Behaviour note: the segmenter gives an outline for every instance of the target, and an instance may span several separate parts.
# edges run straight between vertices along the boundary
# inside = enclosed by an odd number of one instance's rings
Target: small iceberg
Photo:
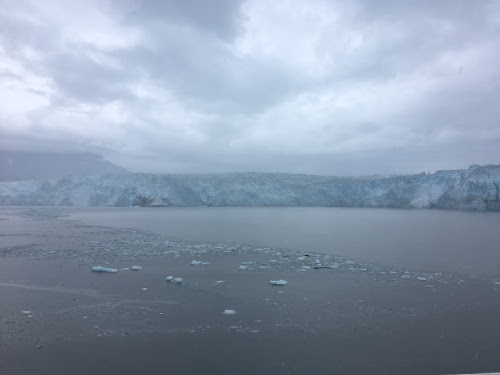
[[[215,285],[218,285],[224,283],[224,281],[222,280],[217,280],[219,281],[215,281]]]
[[[248,268],[248,266],[242,265],[240,265],[238,269],[241,270],[247,270]]]
[[[194,259],[191,263],[192,266],[193,264],[193,266],[202,264],[203,262],[195,260]]]
[[[164,279],[167,281],[173,281],[174,279],[174,277],[172,276],[168,276]]]
[[[122,268],[121,271],[126,271],[130,270],[130,268]]]
[[[29,310],[24,310],[20,312],[24,315],[30,315],[33,313]]]
[[[256,263],[257,262],[249,261],[244,261],[246,262],[241,262],[242,265],[251,265]]]
[[[131,270],[134,271],[138,271],[143,269],[143,267],[141,266],[133,265],[132,267],[131,265]]]
[[[95,266],[91,268],[92,272],[102,272],[115,273],[119,271],[117,269],[109,268],[99,266]]]
[[[425,281],[428,279],[425,277],[417,277],[417,280],[421,281]]]
[[[183,278],[179,277],[175,278],[172,280],[177,284],[182,284],[183,282]]]
[[[278,286],[283,286],[288,284],[288,282],[284,280],[272,280],[268,282],[270,283],[268,284]]]
[[[236,314],[236,311],[235,310],[231,310],[227,309],[225,310],[224,310],[223,314],[228,315],[232,315]]]

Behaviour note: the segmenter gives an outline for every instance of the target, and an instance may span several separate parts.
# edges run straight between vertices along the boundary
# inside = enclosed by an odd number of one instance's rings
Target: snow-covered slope
[[[383,178],[348,178],[272,173],[187,174],[139,174],[107,175],[88,177],[67,177],[53,180],[5,182],[0,183],[0,205],[128,206],[326,206],[359,207],[442,208],[476,210],[500,210],[499,194],[500,174],[500,165],[479,166],[473,165],[466,170],[440,171],[435,173]]]

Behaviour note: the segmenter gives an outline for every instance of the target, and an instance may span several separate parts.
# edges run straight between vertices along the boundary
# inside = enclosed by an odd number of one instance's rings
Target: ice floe
[[[182,284],[183,282],[183,278],[179,277],[175,277],[173,281],[177,284]]]
[[[104,267],[99,266],[95,266],[90,269],[94,272],[100,272],[115,273],[119,271],[116,269]]]
[[[223,311],[223,314],[228,315],[232,315],[236,314],[236,311],[234,310],[227,309]]]
[[[269,283],[270,285],[283,286],[288,284],[288,282],[284,280],[273,280],[269,281]]]
[[[132,267],[131,265],[131,270],[134,271],[138,271],[143,269],[143,267],[142,266],[134,265]]]

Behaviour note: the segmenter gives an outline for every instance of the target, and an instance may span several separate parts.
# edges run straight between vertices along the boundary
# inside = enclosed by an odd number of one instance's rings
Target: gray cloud
[[[443,1],[311,1],[176,1],[154,2],[136,0],[107,2],[69,1],[34,1],[0,2],[0,148],[98,152],[134,170],[169,172],[238,171],[246,170],[338,174],[375,174],[413,172],[462,167],[472,163],[498,163],[500,136],[500,67],[500,7],[497,2]]]

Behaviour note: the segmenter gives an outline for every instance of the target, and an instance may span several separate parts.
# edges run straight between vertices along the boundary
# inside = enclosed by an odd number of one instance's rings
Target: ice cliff
[[[500,210],[499,186],[500,182],[500,165],[473,166],[465,170],[438,171],[434,173],[379,178],[351,178],[273,173],[184,174],[140,174],[106,175],[87,177],[65,177],[60,179],[0,182],[0,205],[77,206],[234,206],[324,206],[357,207],[432,208],[476,210]]]

